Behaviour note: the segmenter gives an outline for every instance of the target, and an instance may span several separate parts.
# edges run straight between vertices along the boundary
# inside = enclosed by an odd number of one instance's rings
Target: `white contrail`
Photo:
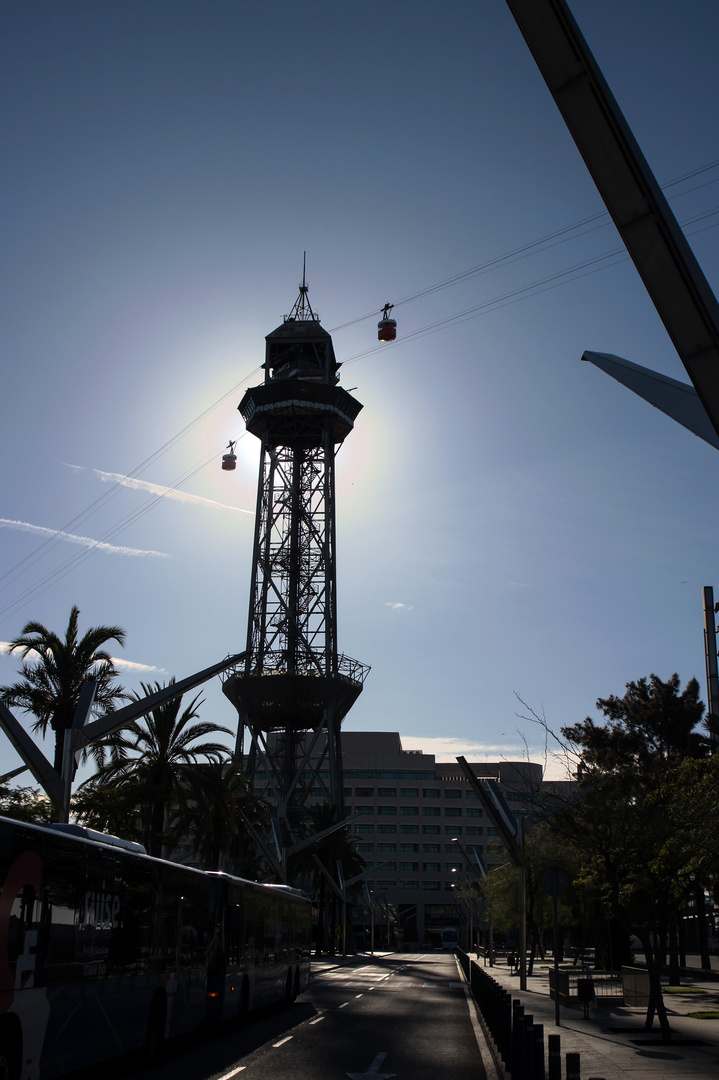
[[[62,540],[80,545],[90,549],[100,550],[110,554],[141,557],[155,557],[170,558],[169,554],[153,550],[138,549],[126,546],[118,546],[86,537],[10,519],[0,518],[0,527],[4,527],[32,533],[55,539]]]
[[[132,673],[148,673],[167,674],[166,669],[160,667],[134,662],[121,658],[111,657],[112,664],[119,670],[123,670]]]
[[[255,512],[185,492],[178,489],[157,484],[121,474],[108,472],[93,468],[92,472],[105,482],[118,483],[131,489],[142,490],[182,502],[199,504],[251,515]],[[79,468],[76,466],[69,466],[73,468]]]
[[[167,674],[166,669],[159,667],[130,661],[123,658],[111,657],[111,661],[116,668],[133,673],[148,673]],[[9,654],[11,643],[0,641],[0,654]],[[27,655],[26,659],[35,660],[39,658],[39,654],[34,650],[30,650]]]

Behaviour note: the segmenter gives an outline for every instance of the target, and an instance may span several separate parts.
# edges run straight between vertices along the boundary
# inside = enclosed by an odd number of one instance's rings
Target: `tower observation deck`
[[[369,668],[338,652],[335,538],[335,456],[363,406],[340,386],[332,340],[309,303],[304,275],[297,302],[279,327],[266,336],[265,382],[247,390],[238,406],[248,429],[261,443],[245,663],[225,676],[223,691],[239,712],[237,755],[243,755],[246,774],[274,805],[277,842],[293,842],[307,796],[322,794],[342,807],[341,723],[359,695]],[[250,738],[245,756],[245,728]]]

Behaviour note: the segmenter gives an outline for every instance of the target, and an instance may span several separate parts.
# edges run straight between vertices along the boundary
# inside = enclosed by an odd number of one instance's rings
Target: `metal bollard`
[[[566,1053],[566,1080],[581,1080],[580,1069],[580,1053]]]
[[[561,1035],[548,1035],[548,1080],[561,1080],[561,1075],[562,1071],[561,1064]]]
[[[544,1080],[545,1074],[544,1035],[544,1026],[541,1024],[534,1024],[534,1047],[533,1051],[534,1063],[534,1074],[535,1080]]]
[[[535,1080],[534,1064],[535,1060],[534,1047],[534,1030],[533,1015],[529,1014],[525,1014],[524,1021],[524,1034],[522,1051],[524,1074],[523,1080]],[[543,1080],[539,1076],[536,1080]]]

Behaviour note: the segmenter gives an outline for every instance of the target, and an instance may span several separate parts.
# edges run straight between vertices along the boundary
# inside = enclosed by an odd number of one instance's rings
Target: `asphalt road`
[[[458,969],[453,955],[432,952],[425,954],[394,954],[380,958],[362,957],[334,969],[325,969],[314,975],[309,989],[291,1009],[262,1011],[242,1027],[224,1027],[209,1033],[203,1031],[170,1044],[163,1062],[146,1068],[130,1058],[93,1069],[95,1078],[102,1067],[103,1080],[337,1080],[383,1080],[392,1076],[400,1080],[486,1080],[482,1061]],[[85,1072],[75,1074],[76,1080],[85,1080]]]

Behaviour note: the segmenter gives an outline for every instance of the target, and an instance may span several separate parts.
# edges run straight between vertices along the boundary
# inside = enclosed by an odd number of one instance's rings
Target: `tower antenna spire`
[[[308,297],[308,291],[309,287],[306,280],[306,250],[303,254],[303,276],[302,281],[299,286],[299,295],[289,315],[284,317],[284,321],[294,320],[301,321],[312,321],[319,322],[319,315],[312,310]]]

